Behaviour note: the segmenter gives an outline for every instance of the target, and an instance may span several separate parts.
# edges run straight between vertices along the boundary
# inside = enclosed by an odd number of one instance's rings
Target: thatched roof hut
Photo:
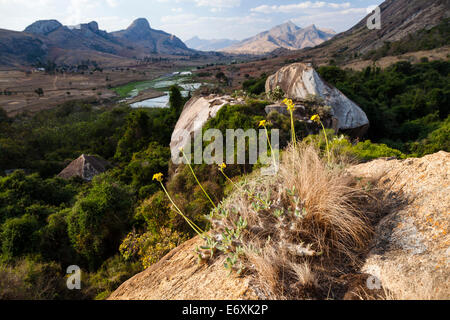
[[[58,176],[65,179],[69,179],[75,177],[79,177],[87,181],[91,181],[97,175],[102,173],[106,171],[110,165],[107,161],[98,157],[94,156],[85,155],[83,154],[77,159],[71,162]]]

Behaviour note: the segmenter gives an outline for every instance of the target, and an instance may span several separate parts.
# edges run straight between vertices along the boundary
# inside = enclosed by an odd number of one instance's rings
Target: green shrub
[[[186,235],[170,229],[168,228],[162,228],[155,232],[147,232],[143,234],[137,234],[133,232],[128,235],[120,246],[120,251],[123,257],[127,260],[137,260],[141,263],[143,268],[145,269],[157,262],[165,255],[178,246],[187,239]]]
[[[6,222],[2,224],[1,229],[0,237],[2,252],[2,254],[5,259],[9,259],[21,256],[25,254],[32,253],[35,251],[38,241],[38,237],[37,233],[40,227],[37,217],[30,215],[24,215],[19,218],[13,218],[6,220]]]
[[[131,224],[131,219],[132,199],[131,194],[127,187],[123,186],[109,178],[107,175],[97,176],[93,181],[92,187],[85,196],[79,198],[68,217],[68,228],[69,236],[73,245],[77,252],[86,258],[91,268],[95,268],[104,260],[116,252],[120,244],[121,238],[125,235]]]
[[[391,148],[384,144],[373,143],[369,140],[353,144],[349,140],[349,139],[342,135],[338,137],[334,134],[333,130],[327,130],[327,135],[330,142],[330,148],[334,157],[343,157],[353,161],[367,161],[382,157],[395,157],[399,159],[402,159],[406,157],[401,151]],[[305,142],[315,145],[318,145],[323,152],[325,152],[326,145],[325,144],[325,140],[322,133],[318,135],[311,135],[304,139]]]
[[[363,109],[369,118],[370,124],[368,138],[376,143],[385,142],[392,148],[399,148],[404,154],[413,154],[420,156],[429,151],[420,151],[415,142],[420,142],[441,126],[445,126],[444,121],[449,115],[450,109],[450,88],[449,81],[450,61],[437,61],[414,64],[403,61],[382,70],[376,67],[369,67],[359,72],[348,70],[342,70],[335,66],[328,66],[319,68],[319,72],[326,81],[334,85]],[[435,146],[429,150],[448,150],[444,142],[441,146]]]
[[[83,293],[78,290],[68,290],[64,278],[65,274],[60,265],[54,262],[46,263],[30,258],[24,258],[11,265],[0,265],[0,300],[55,300],[78,299],[83,298]]]
[[[134,187],[139,193],[139,198],[143,198],[147,197],[159,190],[159,188],[156,184],[152,183],[152,178],[155,173],[160,172],[166,174],[168,169],[168,163],[171,156],[170,149],[162,146],[155,142],[151,142],[146,150],[134,154],[131,160],[125,168],[124,171],[124,179]]]
[[[259,77],[261,78],[246,80],[243,84],[243,90],[248,92],[249,93],[253,94],[258,95],[264,92],[265,92],[265,84],[268,77],[266,74],[264,74]]]

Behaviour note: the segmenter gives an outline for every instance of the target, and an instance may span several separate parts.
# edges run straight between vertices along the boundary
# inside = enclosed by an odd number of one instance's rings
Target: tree
[[[168,162],[170,158],[170,149],[162,146],[155,142],[151,142],[146,150],[134,154],[132,159],[125,169],[125,176],[130,178],[132,186],[136,188],[139,192],[139,197],[143,198],[148,196],[159,190],[159,186],[153,183],[152,182],[153,175],[158,172],[166,173],[168,169]]]
[[[3,122],[9,121],[7,120],[9,119],[5,110],[1,107],[0,108],[0,123]]]
[[[136,110],[129,115],[128,120],[126,131],[118,143],[115,158],[120,161],[127,162],[131,160],[133,153],[141,150],[148,144],[151,132],[150,123],[150,119],[146,110]]]
[[[228,79],[224,73],[225,72],[218,72],[216,75],[216,79],[220,81],[218,82],[224,82],[226,83]]]
[[[68,230],[69,236],[74,247],[77,252],[86,258],[91,268],[95,268],[99,266],[102,261],[116,253],[119,247],[121,239],[126,235],[131,223],[131,217],[132,199],[130,190],[126,187],[116,182],[110,177],[105,175],[95,177],[92,187],[86,195],[79,198],[68,217]]]
[[[31,253],[34,251],[34,247],[37,242],[37,232],[39,229],[39,223],[37,218],[32,215],[23,215],[22,217],[9,219],[1,226],[1,232],[0,234],[2,253],[6,258],[11,258],[20,256],[27,253]]]
[[[170,95],[169,102],[170,108],[178,115],[180,115],[183,109],[185,102],[179,89],[177,86],[172,86],[169,91]]]
[[[39,88],[35,90],[35,93],[40,97],[44,95],[44,92],[42,88]]]

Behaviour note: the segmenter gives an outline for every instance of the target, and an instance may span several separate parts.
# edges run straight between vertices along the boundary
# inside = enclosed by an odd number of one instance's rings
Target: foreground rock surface
[[[296,100],[304,100],[313,95],[322,98],[325,104],[331,106],[333,115],[338,121],[338,129],[353,129],[369,125],[369,120],[362,109],[337,89],[325,83],[311,65],[302,63],[295,63],[282,68],[276,73],[268,78],[266,82],[266,92],[273,91],[278,85],[289,98]]]
[[[370,252],[363,267],[362,271],[372,275],[379,279],[382,286],[390,291],[395,299],[450,299],[450,236],[448,232],[450,223],[450,153],[440,152],[420,159],[394,160],[378,160],[352,167],[351,172],[357,177],[371,177],[382,176],[380,182],[383,189],[391,193],[394,207],[391,213],[384,217],[377,226],[375,235]]]
[[[160,261],[143,272],[137,275],[120,286],[109,298],[111,300],[241,300],[239,299],[248,300],[256,299],[256,296],[250,288],[249,283],[250,279],[242,279],[232,275],[223,267],[223,259],[218,259],[210,265],[199,265],[194,251],[197,246],[203,244],[202,240],[197,237],[183,244],[171,252]]]
[[[450,277],[450,237],[448,233],[450,222],[450,153],[441,152],[419,159],[396,160],[381,159],[349,168],[349,173],[356,177],[379,180],[379,186],[391,204],[386,210],[384,218],[379,222],[367,257],[364,262],[360,274],[353,275],[360,278],[366,274],[373,275],[387,292],[387,299],[450,299],[449,281]],[[178,247],[156,264],[123,284],[109,299],[167,299],[171,300],[184,299],[216,300],[225,299],[258,299],[257,290],[253,289],[251,278],[238,278],[224,269],[222,259],[218,258],[211,265],[199,265],[194,251],[196,246],[202,243],[200,239],[196,238]],[[371,281],[375,286],[378,282]]]

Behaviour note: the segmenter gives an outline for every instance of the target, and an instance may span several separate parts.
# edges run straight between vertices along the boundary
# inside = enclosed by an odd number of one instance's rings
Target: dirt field
[[[81,73],[48,74],[30,68],[28,71],[22,70],[0,70],[0,106],[7,112],[8,116],[14,116],[23,112],[34,112],[45,109],[49,109],[68,101],[79,100],[87,100],[91,102],[103,103],[119,97],[111,88],[137,81],[152,80],[171,72],[217,61],[209,58],[196,61],[190,60],[165,61],[154,63],[104,68],[102,72],[98,71],[88,71]],[[143,97],[139,96],[137,99],[146,99],[158,96],[160,92],[149,91],[142,93]],[[39,96],[36,92],[38,88],[43,88],[43,95]]]
[[[170,71],[174,67],[162,65],[156,66],[143,66],[129,67],[92,72],[87,72],[84,74],[61,74],[51,75],[44,72],[37,72],[27,73],[23,71],[0,71],[0,105],[11,117],[24,111],[33,112],[54,107],[64,102],[72,100],[85,100],[101,102],[116,97],[116,93],[109,88],[135,81],[153,79]],[[34,91],[42,87],[44,94],[40,96]],[[5,91],[8,92],[5,96]]]

